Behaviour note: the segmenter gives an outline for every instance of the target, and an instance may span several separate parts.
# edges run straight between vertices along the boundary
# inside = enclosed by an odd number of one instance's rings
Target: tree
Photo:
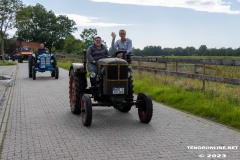
[[[16,40],[14,39],[5,39],[6,44],[5,42],[4,45],[5,53],[9,53],[7,54],[12,55],[14,51],[15,53],[16,49],[17,46],[16,45]]]
[[[141,50],[138,48],[133,48],[132,50],[132,54],[135,56],[142,56]]]
[[[74,36],[71,36],[67,37],[64,41],[64,50],[68,53],[78,52],[82,49],[80,48],[81,46],[81,42],[78,38],[77,40]]]
[[[57,16],[51,11],[47,11],[42,5],[38,4],[36,6],[32,6],[22,7],[20,11],[18,12],[16,17],[17,23],[16,28],[18,29],[17,33],[18,37],[27,41],[33,41],[46,42],[48,48],[51,53],[52,44],[56,44],[61,42],[61,40],[69,36],[77,29],[74,26],[77,24],[72,20],[70,20],[67,16],[61,15]]]
[[[88,29],[84,29],[82,33],[80,35],[81,38],[83,43],[82,44],[82,49],[86,49],[88,46],[89,45],[93,43],[94,42],[94,38],[97,34],[97,30],[95,29],[90,28]]]
[[[201,45],[199,48],[199,54],[202,56],[206,56],[208,51],[207,46],[205,45]]]
[[[16,22],[15,19],[15,15],[18,10],[22,5],[22,1],[20,0],[1,0],[0,3],[0,38],[2,57],[3,57],[2,60],[4,63],[4,38],[6,34],[6,32],[14,27]]]

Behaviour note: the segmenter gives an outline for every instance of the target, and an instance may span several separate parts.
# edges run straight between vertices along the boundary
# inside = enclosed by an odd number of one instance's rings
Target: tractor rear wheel
[[[86,94],[85,93],[82,97],[81,104],[81,108],[82,122],[84,126],[90,126],[92,122],[92,105],[90,96]]]
[[[81,112],[81,100],[82,96],[84,93],[87,86],[87,83],[86,74],[75,74],[73,70],[73,69],[70,70],[69,83],[69,95],[71,111],[74,114],[80,114]]]
[[[137,105],[139,118],[142,123],[149,123],[151,121],[153,112],[153,106],[151,97],[148,95],[143,93],[139,93],[137,99],[138,103],[135,105]]]
[[[80,103],[78,97],[80,97],[79,93],[78,92],[79,80],[78,78],[74,76],[74,74],[73,70],[70,71],[69,88],[69,94],[70,102],[71,112],[74,114],[80,114],[81,110],[80,109]]]
[[[18,63],[22,63],[23,61],[23,60],[20,55],[18,58]]]

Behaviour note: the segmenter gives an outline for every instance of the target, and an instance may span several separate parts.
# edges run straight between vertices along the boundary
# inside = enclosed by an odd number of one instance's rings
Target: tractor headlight
[[[51,60],[51,63],[54,63],[54,60]]]
[[[95,78],[96,77],[96,73],[94,72],[90,72],[90,76],[91,78]]]

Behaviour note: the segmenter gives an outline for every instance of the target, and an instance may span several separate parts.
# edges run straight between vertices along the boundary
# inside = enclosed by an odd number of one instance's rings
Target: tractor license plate
[[[113,94],[124,94],[124,88],[113,88]]]
[[[45,65],[41,65],[41,68],[45,68]]]

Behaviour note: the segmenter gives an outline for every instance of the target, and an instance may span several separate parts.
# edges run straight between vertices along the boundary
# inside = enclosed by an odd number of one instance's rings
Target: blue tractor
[[[33,54],[30,56],[29,57],[28,63],[29,73],[29,78],[33,78],[34,81],[36,78],[36,74],[37,72],[41,72],[50,71],[51,73],[51,77],[55,77],[55,79],[58,79],[59,75],[59,68],[58,68],[56,59],[54,55],[46,52],[47,53],[40,54],[36,56],[37,55]]]

